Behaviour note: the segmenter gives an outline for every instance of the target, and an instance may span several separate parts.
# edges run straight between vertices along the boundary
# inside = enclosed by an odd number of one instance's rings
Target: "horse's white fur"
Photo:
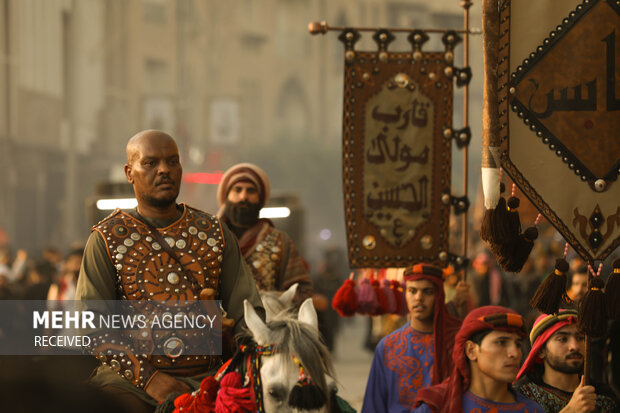
[[[247,299],[244,302],[244,317],[247,325],[253,336],[255,341],[262,346],[269,344],[267,342],[269,334],[269,331],[267,327],[260,317],[257,314],[254,308]]]
[[[266,321],[268,322],[280,315],[282,313],[289,311],[293,305],[293,300],[297,291],[298,283],[295,283],[282,293],[278,291],[261,291],[260,294],[266,314]]]
[[[299,377],[299,369],[290,356],[277,353],[270,356],[262,356],[260,374],[262,382],[264,408],[266,413],[290,413],[298,411],[288,406],[288,397],[291,390],[296,384]],[[245,299],[244,304],[245,321],[255,341],[261,346],[272,344],[267,341],[269,336],[269,328],[258,315],[251,304]],[[297,320],[311,326],[313,331],[319,334],[317,314],[310,297],[301,304],[298,314]],[[326,412],[327,406],[315,412],[319,413]],[[279,393],[280,397],[273,397]],[[309,413],[306,409],[305,413]]]
[[[281,294],[278,300],[282,305],[282,306],[286,308],[291,306],[299,284],[295,283],[292,285],[285,291]]]
[[[300,307],[298,316],[298,320],[305,323],[309,324],[313,327],[318,335],[318,319],[316,311],[313,305],[312,298],[307,298]]]

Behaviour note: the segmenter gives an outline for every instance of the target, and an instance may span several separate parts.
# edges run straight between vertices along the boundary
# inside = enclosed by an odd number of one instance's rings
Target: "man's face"
[[[416,281],[406,281],[406,298],[407,304],[411,317],[423,322],[433,321],[436,286],[431,281],[425,280],[418,280]]]
[[[572,277],[571,285],[569,289],[568,295],[573,301],[577,303],[581,301],[581,300],[585,295],[587,291],[587,286],[588,278],[587,274],[579,273],[575,273]]]
[[[545,344],[544,349],[540,351],[539,356],[545,362],[545,368],[549,368],[567,374],[576,374],[582,372],[584,364],[584,353],[585,339],[583,334],[579,333],[575,324],[571,324],[560,329],[553,334]]]
[[[259,203],[260,199],[258,190],[254,184],[250,182],[239,182],[234,184],[228,193],[228,201],[236,204],[237,203],[244,201],[255,204]]]
[[[182,168],[176,144],[172,139],[165,135],[155,135],[140,141],[137,145],[135,155],[125,167],[127,179],[133,185],[136,196],[139,202],[143,202],[154,207],[166,207],[174,203],[179,193],[182,174]]]
[[[494,330],[485,336],[479,345],[469,340],[466,346],[466,353],[471,363],[475,363],[479,371],[486,376],[498,382],[505,383],[512,383],[516,377],[520,367],[520,363],[522,355],[522,345],[523,339],[515,333]]]

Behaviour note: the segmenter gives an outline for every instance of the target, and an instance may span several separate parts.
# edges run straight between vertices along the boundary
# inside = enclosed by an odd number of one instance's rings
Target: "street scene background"
[[[129,138],[142,129],[161,129],[174,137],[179,146],[184,175],[179,201],[211,213],[217,212],[216,190],[222,172],[238,162],[252,162],[264,168],[271,182],[272,198],[269,206],[286,206],[292,211],[290,217],[274,220],[276,227],[286,230],[307,262],[317,290],[330,302],[334,292],[349,275],[346,253],[341,164],[344,51],[336,33],[310,36],[307,23],[324,20],[333,26],[463,29],[463,10],[457,0],[413,1],[385,0],[0,0],[0,291],[0,299],[47,299],[69,294],[90,227],[112,211],[97,208],[97,200],[134,197],[124,175],[125,146]],[[473,264],[469,271],[474,305],[502,304],[531,317],[527,301],[564,249],[564,241],[547,223],[541,221],[539,241],[521,274],[503,274],[477,237],[482,211],[479,168],[482,121],[482,35],[471,35],[469,61],[474,76],[470,85],[469,122],[472,132],[469,161],[469,256]],[[332,310],[322,309],[322,331],[329,336],[342,397],[360,409],[374,347],[381,337],[406,321],[362,316],[341,320]],[[97,361],[79,355],[51,360],[17,357],[0,359],[2,378],[39,375],[77,381],[86,379]],[[453,147],[452,192],[460,196],[463,184],[463,154]],[[452,251],[461,252],[461,217],[450,217]],[[453,123],[456,129],[463,125],[463,90],[455,89]],[[377,50],[370,34],[364,34],[356,47],[362,50]],[[471,27],[481,28],[479,1],[471,7]],[[412,50],[404,35],[389,46],[389,51]],[[522,211],[530,226],[537,214],[522,196]],[[424,50],[444,50],[439,35],[432,35]],[[455,66],[463,66],[463,46],[456,48]],[[583,263],[570,251],[571,268],[578,269]],[[453,292],[456,277],[445,288]]]

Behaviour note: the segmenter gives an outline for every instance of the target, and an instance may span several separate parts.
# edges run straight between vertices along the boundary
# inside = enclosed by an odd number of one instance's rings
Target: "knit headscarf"
[[[268,202],[270,193],[270,183],[266,174],[261,168],[256,165],[249,163],[241,163],[233,166],[226,171],[223,176],[218,187],[217,198],[220,209],[225,205],[229,192],[233,185],[239,182],[249,182],[255,185],[259,193],[259,201],[262,207]]]
[[[433,283],[436,288],[434,306],[433,330],[434,338],[434,362],[431,371],[433,384],[441,383],[449,374],[452,368],[452,364],[449,354],[454,342],[454,338],[461,324],[460,320],[450,315],[447,310],[445,304],[445,295],[443,285],[443,273],[441,269],[435,266],[428,264],[418,264],[408,268],[404,271],[404,281],[411,281],[426,280]]]
[[[530,340],[532,348],[528,356],[518,374],[516,380],[518,380],[535,366],[535,364],[544,362],[537,355],[552,335],[560,329],[566,326],[577,323],[577,310],[569,309],[563,309],[557,314],[541,314],[535,322],[530,335]]]
[[[513,310],[498,306],[484,306],[474,310],[467,315],[455,338],[454,349],[452,355],[454,364],[454,368],[449,378],[440,384],[419,390],[414,403],[415,407],[425,402],[433,412],[446,413],[462,412],[462,395],[469,388],[471,377],[468,358],[465,353],[465,343],[478,332],[489,330],[512,332],[526,338],[526,333],[522,317]]]

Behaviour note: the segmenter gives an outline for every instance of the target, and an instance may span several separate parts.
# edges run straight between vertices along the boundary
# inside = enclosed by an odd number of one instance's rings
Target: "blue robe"
[[[362,413],[393,413],[410,412],[418,389],[431,386],[431,370],[434,360],[434,334],[415,331],[408,322],[407,324],[383,338],[376,347],[367,385],[362,408]]]
[[[517,392],[513,392],[517,401],[513,403],[499,403],[490,401],[479,397],[468,391],[462,397],[462,405],[464,413],[545,413],[545,411],[540,405]],[[430,413],[432,412],[428,405],[424,404],[413,410],[413,413]]]

